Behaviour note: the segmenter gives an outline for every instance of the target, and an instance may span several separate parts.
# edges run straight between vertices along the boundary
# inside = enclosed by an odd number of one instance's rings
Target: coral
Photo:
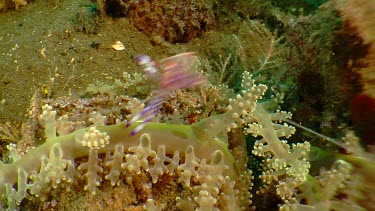
[[[16,126],[15,128],[10,122],[7,122],[3,124],[0,124],[0,140],[4,141],[5,142],[18,142],[20,139],[20,135],[18,130]]]
[[[166,1],[144,0],[137,1],[121,0],[116,0],[117,5],[116,6],[121,8],[121,13],[125,14],[130,19],[134,26],[147,35],[151,37],[160,37],[165,40],[172,43],[181,42],[186,42],[198,36],[213,26],[215,21],[211,1]]]
[[[60,144],[54,144],[51,149],[48,156],[42,156],[41,164],[39,172],[33,171],[29,178],[33,183],[27,186],[30,191],[30,193],[41,198],[42,200],[46,198],[45,194],[51,187],[46,184],[52,183],[52,187],[55,188],[63,182],[65,187],[70,190],[70,185],[72,184],[74,175],[74,162],[71,160],[63,159],[63,154],[62,149]]]
[[[55,117],[56,117],[57,112],[52,110],[52,106],[46,105],[43,108],[42,106],[43,112],[40,116],[40,118],[44,124],[45,126],[45,135],[47,140],[52,139],[56,137],[56,132],[57,122]]]
[[[20,6],[23,6],[27,5],[27,1],[25,0],[11,0],[13,1],[15,5],[15,9],[18,10],[19,10]]]
[[[282,62],[286,49],[279,43],[285,38],[281,37],[278,37],[270,31],[259,21],[253,21],[243,22],[237,36],[234,37],[237,45],[236,51],[235,55],[240,55],[240,59],[244,62],[246,69],[251,70],[253,77],[257,77],[259,74],[263,75],[272,75],[268,72],[272,71],[275,72],[281,72],[278,74],[272,74],[275,83],[278,83],[277,76],[285,71],[280,68],[278,64]]]
[[[166,206],[163,204],[156,205],[153,199],[148,199],[147,202],[147,204],[142,207],[146,210],[153,211],[160,211]]]
[[[228,139],[221,131],[230,131],[245,123],[245,119],[252,119],[251,115],[257,105],[256,101],[260,99],[267,87],[260,85],[256,85],[247,71],[244,75],[243,85],[244,91],[229,103],[226,113],[209,117],[191,125],[178,125],[149,122],[139,133],[129,136],[132,131],[143,123],[138,121],[127,127],[123,123],[107,126],[102,126],[107,119],[93,111],[87,120],[98,125],[84,128],[74,128],[73,132],[66,134],[56,132],[58,113],[49,105],[43,106],[40,118],[45,128],[46,142],[9,164],[0,164],[1,172],[1,184],[5,185],[0,188],[0,192],[8,201],[8,209],[12,209],[22,201],[29,189],[31,194],[44,199],[50,190],[61,184],[70,190],[76,174],[86,179],[85,189],[92,193],[97,193],[97,186],[101,185],[102,175],[114,185],[119,184],[122,174],[130,178],[147,172],[152,182],[156,184],[167,175],[175,176],[178,182],[187,187],[192,187],[196,194],[193,198],[202,209],[209,208],[216,209],[219,205],[234,206],[229,204],[236,202],[236,192],[231,193],[232,199],[225,197],[221,197],[222,187],[225,182],[231,187],[230,181],[238,181],[240,174],[239,169],[227,146]],[[100,154],[106,154],[104,161],[100,158]],[[62,124],[71,129],[73,124]],[[82,159],[79,165],[75,164],[77,159]],[[71,105],[64,105],[65,110]],[[12,188],[17,183],[18,189]],[[89,106],[89,101],[85,102]]]
[[[84,140],[80,140],[80,144],[84,147],[86,146],[91,149],[99,149],[109,144],[109,137],[104,131],[103,133],[98,130],[93,126],[89,128],[89,131],[84,134],[83,139]]]
[[[120,117],[111,117],[111,113],[104,116],[96,111],[90,110],[90,103],[113,105],[102,98],[93,101],[89,100],[85,101],[87,116],[75,120],[95,123],[88,127],[76,127],[76,123],[59,125],[73,131],[67,134],[57,132],[59,115],[64,116],[64,123],[68,122],[67,117],[77,117],[56,110],[50,105],[43,106],[40,118],[45,128],[45,136],[46,142],[22,155],[18,153],[14,145],[8,145],[12,152],[13,162],[8,164],[0,163],[0,185],[1,205],[9,210],[15,210],[25,198],[34,197],[46,200],[50,193],[62,187],[68,190],[80,191],[85,190],[93,194],[100,195],[108,185],[120,188],[124,185],[133,189],[136,199],[129,199],[133,204],[121,205],[125,209],[129,209],[133,206],[155,210],[176,208],[202,210],[232,210],[251,209],[252,172],[240,168],[228,147],[228,134],[240,131],[260,139],[255,141],[252,153],[263,158],[262,171],[260,177],[266,185],[274,186],[268,190],[274,190],[283,202],[279,209],[315,208],[325,209],[348,205],[352,208],[357,206],[355,196],[348,194],[352,200],[348,203],[337,197],[336,193],[350,191],[355,185],[346,185],[351,179],[353,164],[361,165],[361,183],[369,182],[374,163],[359,161],[356,156],[368,156],[367,154],[355,149],[357,140],[351,136],[346,137],[346,143],[354,155],[350,156],[341,156],[328,171],[323,171],[317,176],[309,174],[310,164],[308,156],[311,147],[309,142],[287,144],[286,140],[295,132],[295,128],[286,124],[292,113],[278,110],[284,94],[277,94],[268,99],[263,99],[268,87],[262,84],[256,84],[249,71],[242,74],[241,91],[234,98],[230,99],[224,113],[203,118],[194,124],[188,125],[149,122],[137,133],[132,133],[143,121],[137,121],[126,127],[126,121],[112,121]],[[104,98],[123,101],[123,105],[115,105],[125,109],[133,102],[139,105],[140,101],[127,99],[119,98]],[[56,106],[63,106],[66,113],[73,104],[60,101]],[[175,190],[171,193],[163,193],[164,189]],[[85,185],[80,189],[83,178]],[[325,188],[332,190],[323,193]],[[364,166],[368,166],[369,170],[365,170]],[[317,193],[310,190],[318,190]]]
[[[77,169],[81,171],[86,170],[86,173],[81,176],[87,178],[87,185],[84,186],[84,189],[89,191],[93,194],[95,194],[96,186],[99,186],[102,180],[98,173],[102,173],[103,169],[99,164],[100,159],[98,158],[98,154],[97,150],[91,149],[90,148],[89,154],[88,161],[84,163],[81,164]]]
[[[172,160],[168,157],[165,154],[165,147],[164,145],[160,145],[159,147],[158,145],[157,153],[155,157],[151,162],[155,163],[153,167],[148,169],[148,171],[150,174],[152,178],[152,182],[155,183],[157,182],[159,176],[161,176],[165,173],[169,173],[169,174],[173,175],[175,168],[177,168],[178,167],[173,164],[175,163],[171,163]],[[168,163],[172,164],[170,169],[169,170],[168,166],[164,165],[165,162],[170,162]]]
[[[204,41],[208,44],[204,48],[210,59],[208,60],[202,59],[201,62],[204,70],[208,75],[209,80],[216,85],[225,85],[236,90],[240,88],[241,75],[244,71],[248,71],[252,73],[257,82],[262,83],[270,87],[284,87],[291,88],[289,86],[292,80],[288,77],[290,73],[283,64],[289,52],[285,42],[285,37],[269,30],[261,20],[243,20],[239,25],[235,32],[230,34],[220,31],[210,31],[203,36]]]
[[[0,0],[0,12],[6,5],[6,4],[5,0]]]
[[[151,81],[145,74],[136,72],[132,74],[124,70],[121,80],[117,79],[110,85],[107,84],[101,81],[97,81],[94,83],[89,85],[86,90],[90,95],[100,94],[101,95],[111,95],[111,96],[124,94],[124,90],[126,90],[126,95],[135,97],[144,96],[148,95],[151,89],[152,85]]]
[[[146,69],[146,75],[127,70],[123,73],[122,78],[111,81],[118,73],[116,68],[104,77],[84,73],[81,82],[97,77],[98,81],[87,88],[87,93],[79,98],[71,97],[50,98],[56,95],[48,84],[42,86],[43,96],[49,98],[42,103],[37,100],[33,101],[28,120],[22,127],[7,123],[0,126],[0,136],[3,141],[0,168],[0,209],[17,210],[29,210],[44,209],[67,210],[74,206],[77,210],[99,209],[128,210],[247,210],[254,209],[254,202],[267,204],[269,209],[296,210],[363,209],[373,210],[374,166],[373,146],[360,147],[363,143],[372,144],[371,118],[373,111],[373,24],[370,20],[372,3],[362,1],[333,0],[321,6],[314,14],[303,16],[303,11],[298,11],[298,16],[280,14],[270,1],[251,0],[227,1],[170,1],[136,0],[99,0],[98,4],[104,18],[107,11],[109,16],[113,6],[121,6],[122,12],[139,30],[148,35],[156,45],[163,45],[160,51],[213,46],[206,60],[202,60],[212,82],[196,89],[174,90],[190,87],[191,80],[176,80],[183,72],[169,70],[168,59],[160,60],[166,70],[159,81],[151,81],[154,69]],[[355,68],[360,69],[363,94],[354,99],[352,106],[354,125],[365,125],[360,132],[368,137],[362,143],[352,134],[348,134],[342,142],[320,135],[331,143],[324,156],[315,154],[314,147],[327,144],[305,136],[292,136],[297,130],[290,125],[292,114],[281,110],[286,108],[297,115],[297,121],[304,120],[335,136],[347,128],[341,126],[347,109],[344,103],[357,89],[346,77],[354,77]],[[235,22],[236,17],[241,24],[228,25],[226,33],[219,34],[220,39],[214,39],[202,45],[202,40],[195,40],[190,44],[176,46],[166,42],[186,42],[208,30],[215,24]],[[97,33],[96,5],[91,3],[90,8],[76,15],[77,30],[87,33]],[[131,58],[139,45],[130,46],[133,39],[123,39],[129,43],[121,58]],[[282,105],[284,94],[275,92],[285,90],[285,86],[294,91],[286,104]],[[160,86],[166,94],[155,103],[155,84]],[[61,80],[69,79],[56,66],[55,73],[48,76]],[[85,67],[85,59],[74,57],[69,65],[80,63]],[[114,29],[126,21],[109,21]],[[59,81],[66,92],[69,84]],[[99,46],[100,41],[93,41],[90,47]],[[225,13],[233,13],[231,17],[218,17]],[[71,33],[61,37],[69,42]],[[17,10],[24,1],[15,1]],[[144,108],[152,114],[142,115]],[[211,31],[203,42],[212,38]],[[343,12],[342,20],[336,8]],[[102,52],[110,49],[96,48]],[[7,78],[4,87],[11,82]],[[365,53],[367,58],[359,60]],[[4,98],[4,105],[10,102]],[[197,79],[195,74],[189,79]]]
[[[375,70],[375,25],[373,20],[374,18],[374,13],[372,12],[375,8],[375,3],[372,1],[368,1],[362,0],[358,1],[348,0],[336,0],[336,7],[341,11],[344,18],[346,20],[352,25],[356,27],[365,44],[370,45],[366,57],[363,59],[366,64],[367,65],[360,70],[362,88],[365,94],[375,98],[374,89],[375,91],[374,82],[375,78],[374,74]]]
[[[309,179],[297,188],[303,193],[298,194],[292,193],[296,195],[292,200],[288,201],[280,207],[280,210],[342,210],[343,208],[346,210],[363,210],[359,207],[353,206],[350,201],[346,201],[344,200],[340,201],[335,199],[335,194],[336,196],[338,190],[345,187],[345,182],[350,177],[350,173],[352,169],[352,165],[342,160],[337,160],[333,165],[329,171],[322,171],[318,177],[314,178],[309,177]],[[299,203],[303,200],[306,200],[307,205]],[[314,194],[314,190],[319,192],[322,194],[316,195]]]
[[[128,149],[131,152],[133,152],[133,154],[126,155],[126,160],[127,160],[121,167],[128,170],[132,172],[133,171],[138,174],[141,172],[141,168],[146,171],[149,170],[148,161],[148,156],[155,157],[155,153],[156,152],[151,149],[151,142],[150,138],[148,134],[143,134],[140,139],[140,144],[137,146],[133,146]]]
[[[284,100],[285,102],[282,108],[295,109],[294,115],[296,121],[309,128],[329,136],[338,136],[336,128],[346,126],[339,124],[343,122],[349,122],[348,102],[359,90],[358,77],[357,70],[363,65],[357,60],[366,54],[366,48],[358,35],[344,22],[335,6],[334,1],[329,1],[320,6],[314,13],[305,16],[301,15],[288,18],[284,23],[283,31],[281,35],[286,39],[282,43],[283,48],[288,49],[281,61],[282,66],[285,70],[284,78],[287,83],[282,80],[275,87],[279,88],[286,85],[290,94]],[[301,134],[298,133],[293,139],[300,139]],[[327,119],[335,120],[327,123]],[[311,140],[314,145],[316,140]]]
[[[220,196],[221,197],[223,198],[223,204],[224,210],[240,210],[240,208],[236,205],[238,190],[235,189],[235,183],[232,181],[231,181],[229,177],[226,177],[224,182],[223,183],[223,191]],[[235,205],[235,207],[231,207],[234,205]],[[245,207],[242,208],[245,209]]]
[[[197,173],[195,169],[199,166],[199,160],[196,156],[195,158],[194,149],[192,146],[189,146],[185,151],[185,162],[181,165],[178,168],[178,170],[182,172],[180,179],[180,183],[181,182],[186,185],[189,186],[190,184],[191,177],[196,177],[197,175]]]
[[[185,168],[176,168],[178,157],[174,151],[180,151],[180,159],[185,158],[185,164],[190,159],[188,155],[192,152],[202,159],[209,160],[214,159],[207,155],[213,154],[216,161],[212,161],[213,166],[219,166],[224,165],[232,170],[218,171],[209,171],[205,173],[219,173],[229,177],[235,181],[238,177],[238,171],[233,159],[225,145],[214,139],[208,139],[196,140],[194,133],[190,126],[170,125],[155,123],[148,123],[141,133],[130,137],[129,133],[140,123],[136,123],[127,129],[122,124],[110,126],[83,128],[66,135],[59,136],[50,134],[44,144],[30,151],[19,159],[10,164],[0,164],[1,172],[1,182],[4,186],[1,191],[8,201],[8,209],[13,210],[22,200],[26,195],[27,189],[32,194],[43,199],[51,188],[50,183],[54,189],[59,184],[64,183],[65,187],[70,187],[76,170],[85,178],[87,183],[84,188],[92,193],[96,193],[97,186],[99,186],[102,179],[101,175],[105,167],[111,168],[105,178],[111,180],[112,186],[119,183],[118,175],[134,172],[138,174],[142,171],[149,171],[153,180],[157,182],[162,174],[158,169],[161,164],[158,158],[171,163],[172,167],[162,168],[163,172],[167,173],[166,168],[171,175],[181,171],[186,172]],[[55,113],[49,106],[44,106],[43,117],[45,124],[49,123],[53,126],[45,126],[52,132],[56,122],[52,120]],[[106,153],[114,151],[113,156],[111,152],[104,167],[101,163],[101,159],[97,156],[102,153]],[[81,163],[76,169],[73,160],[88,155],[87,161]],[[195,180],[199,183],[198,174],[192,174],[189,178],[185,177],[184,181],[187,186],[188,180]],[[198,162],[190,171],[195,172],[203,172]],[[154,149],[160,145],[168,146],[165,150],[159,147],[157,155]],[[167,158],[165,154],[175,154],[172,159]],[[157,159],[151,160],[151,167],[148,158],[156,157]],[[16,183],[18,187],[17,190],[11,187]],[[126,148],[126,155],[121,151]],[[183,153],[185,148],[188,153]],[[28,164],[30,159],[33,164]],[[137,146],[138,139],[140,142]]]
[[[107,180],[110,180],[112,186],[119,185],[120,182],[119,177],[122,171],[123,171],[122,166],[122,161],[125,156],[124,151],[124,146],[119,144],[120,145],[117,145],[114,152],[112,156],[110,156],[109,161],[106,162],[106,166],[110,167],[111,170],[110,170],[109,174],[105,176],[106,181]]]

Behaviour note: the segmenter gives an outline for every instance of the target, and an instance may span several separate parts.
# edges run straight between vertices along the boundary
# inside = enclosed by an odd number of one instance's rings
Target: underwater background
[[[375,1],[357,0],[240,0],[236,1],[216,0],[48,0],[0,0],[0,156],[3,163],[0,167],[0,209],[18,210],[285,210],[375,210],[374,178],[375,86]],[[155,167],[159,161],[153,159],[163,157],[162,166],[172,164],[175,150],[181,150],[175,173],[162,168],[156,183],[149,167],[143,167],[139,173],[121,165],[118,178],[109,180],[117,154],[123,163],[138,154],[131,147],[120,153],[118,146],[88,149],[81,155],[75,154],[78,148],[63,145],[62,137],[90,130],[90,124],[98,128],[98,136],[104,131],[114,137],[111,129],[99,129],[129,122],[152,103],[158,93],[164,93],[149,125],[147,116],[142,117],[146,126],[137,135],[140,145],[151,142],[153,151],[142,159]],[[185,86],[180,89],[169,88],[174,81],[183,82],[162,72],[161,79],[153,80],[136,61],[137,55],[148,55],[162,69],[168,67],[167,58],[177,55],[189,61],[185,52],[195,52],[195,64],[181,64],[206,80],[205,84]],[[171,136],[165,135],[162,143],[167,152],[159,154],[155,132],[176,134],[184,125],[199,130],[189,141],[216,140],[210,144],[221,153],[212,152],[202,146],[200,152],[194,143],[192,182],[182,179],[189,149],[181,148]],[[90,172],[90,167],[80,167],[93,162],[95,156],[95,179],[99,184],[94,195],[85,190],[85,173]],[[43,179],[43,159],[59,167],[65,178]],[[38,165],[29,170],[22,169],[10,174],[10,167],[26,165],[35,158]],[[250,108],[244,112],[230,113],[232,108],[240,110],[249,100],[254,107],[264,108],[265,112]],[[42,148],[53,139],[62,146],[54,145],[42,152]],[[34,188],[39,181],[46,190],[36,194]],[[69,192],[62,183],[70,176]],[[261,120],[270,117],[270,129]],[[68,174],[69,166],[76,167],[76,173]],[[216,174],[222,176],[212,181],[207,179]],[[230,177],[229,171],[236,171],[236,178]],[[171,62],[180,66],[181,60]],[[210,122],[216,115],[219,120]],[[227,166],[233,161],[235,167]],[[218,129],[210,128],[213,123]],[[52,136],[47,131],[52,128]]]

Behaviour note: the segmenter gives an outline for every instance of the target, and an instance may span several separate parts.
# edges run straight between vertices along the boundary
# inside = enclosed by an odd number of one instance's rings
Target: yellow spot
[[[46,84],[43,84],[41,90],[43,95],[47,95],[48,96],[50,92],[50,86]]]

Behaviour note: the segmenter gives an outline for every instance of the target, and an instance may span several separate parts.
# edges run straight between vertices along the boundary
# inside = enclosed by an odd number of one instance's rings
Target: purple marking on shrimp
[[[138,114],[131,119],[125,126],[128,127],[135,122],[141,118],[145,116],[145,120],[133,130],[130,134],[131,136],[135,134],[145,127],[145,126],[155,115],[160,108],[162,104],[164,98],[169,92],[184,88],[190,88],[195,86],[200,85],[206,82],[205,78],[199,74],[189,71],[196,60],[196,52],[187,52],[170,57],[162,60],[156,61],[152,61],[150,57],[146,55],[140,55],[135,58],[136,62],[142,67],[147,76],[159,83],[159,93],[150,103],[150,105],[145,108]]]

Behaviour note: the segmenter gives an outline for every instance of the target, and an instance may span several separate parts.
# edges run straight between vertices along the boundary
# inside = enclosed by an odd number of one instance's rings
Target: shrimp
[[[148,122],[154,117],[160,109],[165,98],[170,92],[180,89],[191,88],[206,83],[206,79],[200,74],[192,70],[197,61],[196,52],[186,52],[162,60],[154,61],[147,55],[140,55],[136,57],[137,64],[143,69],[144,73],[158,84],[158,88],[156,96],[150,99],[150,104],[130,120],[125,126],[128,127],[140,119],[145,117],[145,120],[134,129],[130,134],[132,136],[136,134],[145,127]]]

